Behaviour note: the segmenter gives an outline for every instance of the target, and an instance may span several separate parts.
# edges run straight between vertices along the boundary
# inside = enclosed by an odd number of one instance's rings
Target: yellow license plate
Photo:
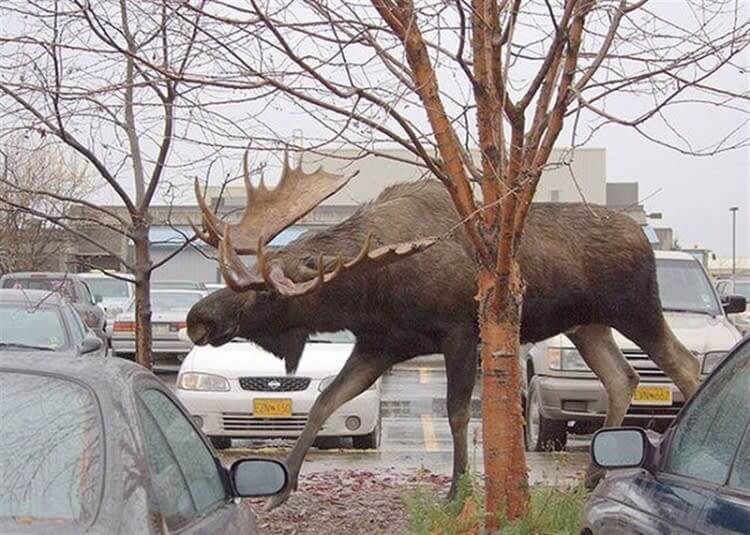
[[[287,398],[259,398],[253,400],[253,414],[257,417],[288,417],[292,415],[292,400]]]
[[[672,388],[668,386],[640,385],[636,389],[632,401],[632,405],[664,405],[671,406],[673,401],[672,396]]]

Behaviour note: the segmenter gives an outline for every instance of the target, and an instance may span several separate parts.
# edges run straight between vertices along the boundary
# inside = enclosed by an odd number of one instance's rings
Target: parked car
[[[198,281],[176,280],[164,280],[160,281],[151,281],[151,289],[165,289],[163,290],[171,289],[178,290],[176,289],[207,291],[206,284]]]
[[[522,361],[527,385],[525,398],[526,444],[528,450],[561,449],[565,447],[568,432],[588,435],[602,425],[607,409],[607,394],[601,382],[587,366],[569,338],[561,334],[527,348]],[[656,264],[660,295],[666,319],[678,339],[701,359],[702,373],[707,374],[716,366],[741,336],[735,326],[727,319],[726,312],[736,312],[745,308],[744,298],[732,298],[722,307],[719,297],[702,264],[689,253],[656,251]],[[641,377],[626,418],[627,423],[664,430],[685,402],[682,394],[673,383],[643,351],[628,339],[615,331],[615,340],[628,361]]]
[[[738,278],[734,280],[721,280],[717,282],[717,288],[722,298],[722,302],[727,302],[733,296],[744,296],[746,300],[750,300],[750,278]],[[729,317],[743,334],[750,334],[750,309],[746,309],[745,311],[740,313],[730,314]]]
[[[226,470],[178,400],[150,371],[122,359],[66,357],[51,359],[0,356],[0,423],[0,533],[67,534],[143,534],[258,533],[253,512],[239,497],[275,495],[285,489],[289,477],[282,462],[268,459],[244,459],[236,461]]]
[[[189,309],[199,300],[207,294],[203,291],[189,290],[153,290],[151,293],[152,323],[152,352],[154,360],[175,359],[181,360],[190,350],[192,346],[191,340],[179,337],[179,331],[186,327],[186,319]],[[116,318],[113,328],[112,347],[116,355],[132,359],[135,353],[135,300],[131,300],[125,311]]]
[[[40,353],[51,356],[73,356],[77,355],[102,356],[106,355],[106,347],[100,338],[84,323],[75,309],[56,292],[38,290],[0,289],[0,355]]]
[[[353,348],[354,338],[350,332],[344,331],[337,333],[322,333],[311,337],[304,350],[299,368],[294,376],[287,375],[283,361],[250,342],[235,340],[220,347],[194,347],[183,362],[178,375],[176,393],[217,448],[221,449],[231,447],[231,438],[274,437],[297,437],[303,429],[309,412],[316,399],[342,368]],[[360,449],[379,448],[381,431],[380,402],[380,383],[376,382],[370,389],[345,404],[328,419],[319,433],[319,437],[352,437],[354,447]]]
[[[599,431],[593,438],[591,450],[595,465],[610,470],[591,495],[584,509],[583,534],[636,533],[647,535],[667,533],[696,534],[747,534],[750,529],[750,337],[746,337],[712,373],[683,409],[677,419],[659,441],[652,442],[640,428],[610,428]]]
[[[99,271],[92,272],[80,273],[78,275],[87,285],[93,296],[95,302],[104,310],[108,320],[108,326],[111,331],[111,326],[116,316],[123,311],[134,297],[135,290],[135,286],[132,281],[133,275],[128,273],[113,272],[109,274]]]
[[[107,321],[103,310],[96,304],[88,287],[81,278],[74,274],[66,273],[33,272],[23,273],[4,274],[0,279],[0,288],[5,288],[35,290],[43,290],[49,292],[57,292],[71,302],[86,324],[106,343],[107,339],[106,328]]]

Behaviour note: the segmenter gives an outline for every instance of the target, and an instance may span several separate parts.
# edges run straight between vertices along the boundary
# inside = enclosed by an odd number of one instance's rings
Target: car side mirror
[[[280,461],[272,459],[251,458],[239,460],[233,463],[230,469],[230,476],[236,496],[241,497],[263,497],[272,496],[280,493],[286,489],[289,483],[289,478],[286,466]]]
[[[94,352],[100,350],[103,346],[103,341],[97,336],[89,332],[84,338],[81,345],[81,353],[86,354]]]
[[[595,466],[606,469],[617,469],[642,467],[652,455],[653,447],[645,432],[639,428],[622,427],[602,429],[597,432],[592,439],[591,448],[592,459]]]
[[[726,314],[733,314],[745,312],[747,308],[747,301],[746,297],[739,295],[731,295],[725,296],[722,300],[722,305]]]

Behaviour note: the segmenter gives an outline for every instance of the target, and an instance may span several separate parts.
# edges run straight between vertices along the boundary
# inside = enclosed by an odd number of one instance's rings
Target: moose
[[[447,377],[447,407],[453,443],[453,478],[448,498],[455,496],[457,480],[467,467],[467,437],[471,397],[477,371],[478,311],[475,299],[478,264],[446,188],[434,178],[388,186],[374,201],[363,205],[347,219],[322,231],[309,231],[279,250],[265,251],[266,243],[345,185],[351,177],[289,166],[286,156],[281,179],[275,188],[251,185],[245,153],[244,166],[247,205],[238,223],[224,223],[209,207],[196,180],[195,189],[203,224],[192,226],[201,239],[218,248],[218,260],[228,287],[205,297],[193,306],[187,318],[188,335],[196,345],[221,345],[236,337],[247,338],[285,361],[286,372],[294,373],[310,333],[349,330],[356,336],[355,346],[343,369],[315,401],[303,431],[286,459],[293,488],[304,458],[324,422],[340,406],[367,389],[393,365],[419,355],[443,353]],[[567,334],[606,389],[609,403],[604,426],[616,426],[622,423],[639,378],[614,341],[612,329],[617,329],[644,350],[688,397],[698,386],[699,360],[675,338],[663,315],[658,291],[654,254],[640,226],[628,216],[602,207],[583,204],[537,203],[531,207],[517,258],[526,287],[521,318],[521,343],[536,342],[560,333]],[[251,268],[241,262],[240,254],[256,254],[257,261]],[[269,500],[267,509],[286,501],[288,494]]]

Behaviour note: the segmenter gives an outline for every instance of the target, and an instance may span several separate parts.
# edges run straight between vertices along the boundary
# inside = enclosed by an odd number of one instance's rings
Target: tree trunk
[[[499,279],[496,273],[482,269],[479,276],[479,316],[481,340],[483,445],[486,487],[486,524],[488,533],[497,530],[501,518],[512,520],[522,515],[527,511],[529,500],[527,471],[523,438],[523,416],[521,400],[522,383],[518,356],[522,294],[522,283],[517,262],[513,261],[511,272],[508,280]]]
[[[136,226],[134,234],[135,258],[135,320],[136,324],[135,337],[136,362],[150,370],[152,363],[152,335],[150,293],[151,264],[147,224],[141,224]]]

